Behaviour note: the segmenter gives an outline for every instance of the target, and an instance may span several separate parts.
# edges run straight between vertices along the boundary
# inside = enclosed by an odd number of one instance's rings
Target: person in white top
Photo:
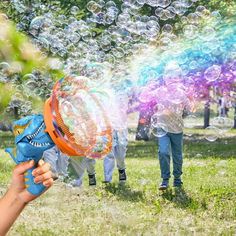
[[[183,114],[184,110],[193,110],[191,103],[183,85],[182,80],[182,74],[181,69],[176,63],[171,63],[166,66],[164,73],[164,85],[153,92],[153,97],[154,95],[157,102],[157,110],[155,116],[155,120],[157,128],[162,130],[160,135],[158,137],[159,146],[158,155],[160,164],[161,174],[162,181],[159,188],[161,190],[165,190],[169,186],[170,170],[170,150],[172,154],[173,163],[174,187],[181,187],[183,183],[181,179],[182,171],[183,157],[182,153],[183,141]]]

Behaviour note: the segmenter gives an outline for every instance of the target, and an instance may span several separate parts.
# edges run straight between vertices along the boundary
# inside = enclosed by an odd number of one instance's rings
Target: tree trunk
[[[204,128],[207,128],[210,124],[210,103],[208,100],[205,104],[204,111]]]
[[[14,118],[17,119],[19,118],[19,108],[18,107],[14,107]]]

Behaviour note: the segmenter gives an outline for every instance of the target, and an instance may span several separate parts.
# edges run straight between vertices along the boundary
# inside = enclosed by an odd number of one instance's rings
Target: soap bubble
[[[108,8],[112,7],[116,7],[116,3],[113,1],[109,1],[105,3],[107,4],[105,6]]]
[[[6,62],[1,62],[0,65],[0,82],[7,82],[8,77],[10,74],[10,65]]]
[[[102,6],[97,3],[94,1],[90,1],[89,3],[88,1],[87,7],[88,11],[89,11],[95,14],[101,13],[102,9]]]
[[[199,37],[207,41],[210,41],[215,39],[216,33],[213,27],[209,26],[207,26],[203,28],[201,34],[200,33]]]
[[[22,79],[24,80],[35,81],[37,80],[36,76],[33,74],[28,74],[24,75]]]
[[[161,124],[161,118],[160,114],[156,113],[153,115],[152,115],[150,123],[153,127],[157,127],[160,122]]]
[[[150,121],[151,127],[151,133],[156,137],[162,137],[166,135],[168,131],[168,128],[166,124],[162,123],[162,114],[158,113],[154,114],[151,118],[151,123]]]
[[[147,0],[137,0],[138,3],[143,5],[144,4],[145,4]]]
[[[111,51],[114,56],[115,57],[119,59],[123,57],[124,57],[125,53],[123,49],[120,47],[116,47],[118,48],[113,48]]]
[[[110,71],[109,64],[106,65],[104,62],[104,64],[98,63],[88,63],[90,64],[86,64],[85,68],[84,66],[84,71],[81,73],[85,76],[89,78],[88,84],[92,87],[96,87],[101,85],[101,84],[105,83],[106,80],[109,80],[110,76],[111,76]]]
[[[70,11],[72,15],[77,15],[79,12],[79,8],[80,7],[75,6],[71,7]]]
[[[213,118],[211,123],[212,125],[213,126],[217,128],[222,132],[226,132],[233,128],[234,124],[234,120],[231,119],[226,117],[215,117],[214,120]]]
[[[204,73],[204,76],[206,80],[210,82],[214,81],[218,79],[221,73],[221,66],[217,65],[214,65],[208,68],[207,69]]]
[[[165,8],[171,4],[171,0],[157,0],[157,4],[156,2],[157,6],[161,6],[159,7]]]
[[[185,4],[183,3],[185,2],[178,1],[174,1],[174,3],[173,1],[171,5],[175,10],[175,12],[176,14],[181,16],[182,15],[185,13],[187,9]]]
[[[167,126],[163,123],[156,123],[154,127],[152,124],[151,129],[151,133],[156,137],[160,138],[166,135],[168,131],[168,130]]]
[[[155,14],[162,20],[165,21],[169,19],[170,18],[172,18],[172,14],[174,13],[172,13],[168,10],[160,8],[158,8],[155,10]]]
[[[49,67],[53,70],[57,69],[62,70],[67,74],[78,74],[86,77],[86,86],[91,89],[113,86],[118,90],[129,91],[138,86],[137,90],[142,92],[150,86],[149,90],[142,96],[136,96],[136,102],[150,110],[158,99],[158,88],[164,84],[170,88],[161,95],[163,103],[158,102],[157,106],[159,111],[163,111],[165,107],[174,112],[180,113],[182,106],[187,100],[186,94],[190,85],[196,89],[187,95],[197,100],[206,100],[209,91],[207,86],[212,85],[214,92],[220,87],[230,87],[235,78],[235,68],[230,61],[234,60],[236,55],[232,27],[225,26],[221,23],[226,23],[218,12],[210,12],[203,6],[192,5],[198,0],[179,0],[175,1],[167,0],[124,0],[120,7],[115,1],[87,1],[87,13],[80,19],[80,9],[72,4],[64,15],[59,3],[39,3],[33,2],[30,10],[24,1],[13,0],[12,4],[17,10],[21,22],[16,22],[19,29],[29,33],[37,47],[42,50],[45,56],[49,54],[61,58],[57,60],[48,60]],[[37,94],[42,97],[50,95],[50,89],[47,88],[48,80],[32,72],[23,78],[26,95]],[[22,73],[22,69],[15,70],[12,61],[9,69],[0,69],[0,81],[13,81],[12,72]],[[142,62],[136,66],[134,75],[126,68],[119,65],[124,64],[129,65],[134,57],[130,58],[132,54],[138,57],[142,57]],[[211,124],[222,132],[232,126],[232,122],[213,119]],[[153,68],[138,76],[139,67],[147,67]],[[68,111],[75,109],[72,101],[71,106],[65,103],[60,104]],[[170,63],[170,59],[174,61],[176,65],[165,68]],[[114,72],[115,68],[119,68],[120,73]],[[187,122],[189,127],[193,126],[192,122]],[[195,120],[189,116],[185,120]],[[101,142],[102,138],[97,138],[97,143]],[[107,69],[106,61],[111,64]],[[95,149],[103,148],[100,144]],[[177,17],[181,17],[181,22],[178,21]],[[151,88],[151,82],[156,85]],[[81,97],[83,105],[86,102]],[[166,20],[170,24],[163,24]],[[74,124],[74,120],[69,121]],[[14,81],[19,80],[15,77]]]
[[[51,26],[51,22],[50,19],[43,16],[37,16],[39,17],[35,17],[31,22],[29,28],[29,33],[33,35],[34,36],[38,36],[38,35],[41,31],[45,30]]]
[[[207,141],[212,142],[216,141],[219,137],[220,133],[220,130],[214,126],[207,126],[209,127],[205,128],[204,133],[204,137]]]
[[[183,30],[184,33],[187,38],[192,39],[196,37],[197,37],[197,32],[198,34],[197,30],[198,30],[197,26],[191,25],[186,25]]]

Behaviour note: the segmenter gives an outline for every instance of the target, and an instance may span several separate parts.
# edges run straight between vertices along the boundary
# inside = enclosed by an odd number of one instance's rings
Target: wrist
[[[27,202],[26,202],[21,198],[21,194],[17,191],[16,190],[16,189],[12,187],[11,186],[6,194],[8,199],[9,199],[9,202],[12,206],[12,204],[16,205],[20,208],[24,208],[27,204]]]

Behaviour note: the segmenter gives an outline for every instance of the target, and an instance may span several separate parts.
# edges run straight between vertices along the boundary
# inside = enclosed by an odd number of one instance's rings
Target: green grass
[[[96,167],[98,184],[96,188],[88,187],[88,179],[85,175],[83,187],[79,189],[68,188],[64,183],[58,182],[45,194],[40,198],[27,206],[25,210],[12,229],[9,235],[33,236],[38,235],[48,236],[55,235],[118,235],[236,235],[236,159],[233,155],[235,152],[234,139],[227,139],[228,144],[223,140],[210,144],[200,140],[195,142],[187,141],[185,147],[184,173],[183,177],[184,189],[178,190],[171,188],[163,194],[156,189],[160,179],[159,164],[155,156],[153,143],[149,143],[142,147],[153,151],[146,152],[146,157],[126,158],[127,166],[128,181],[126,185],[118,185],[118,172],[115,171],[112,184],[106,186],[102,184],[103,176],[102,161],[98,161]],[[13,165],[10,159],[4,152],[0,150],[0,189],[3,194],[9,181]],[[136,156],[136,148],[141,152],[140,143],[131,143],[129,149],[129,156]]]

